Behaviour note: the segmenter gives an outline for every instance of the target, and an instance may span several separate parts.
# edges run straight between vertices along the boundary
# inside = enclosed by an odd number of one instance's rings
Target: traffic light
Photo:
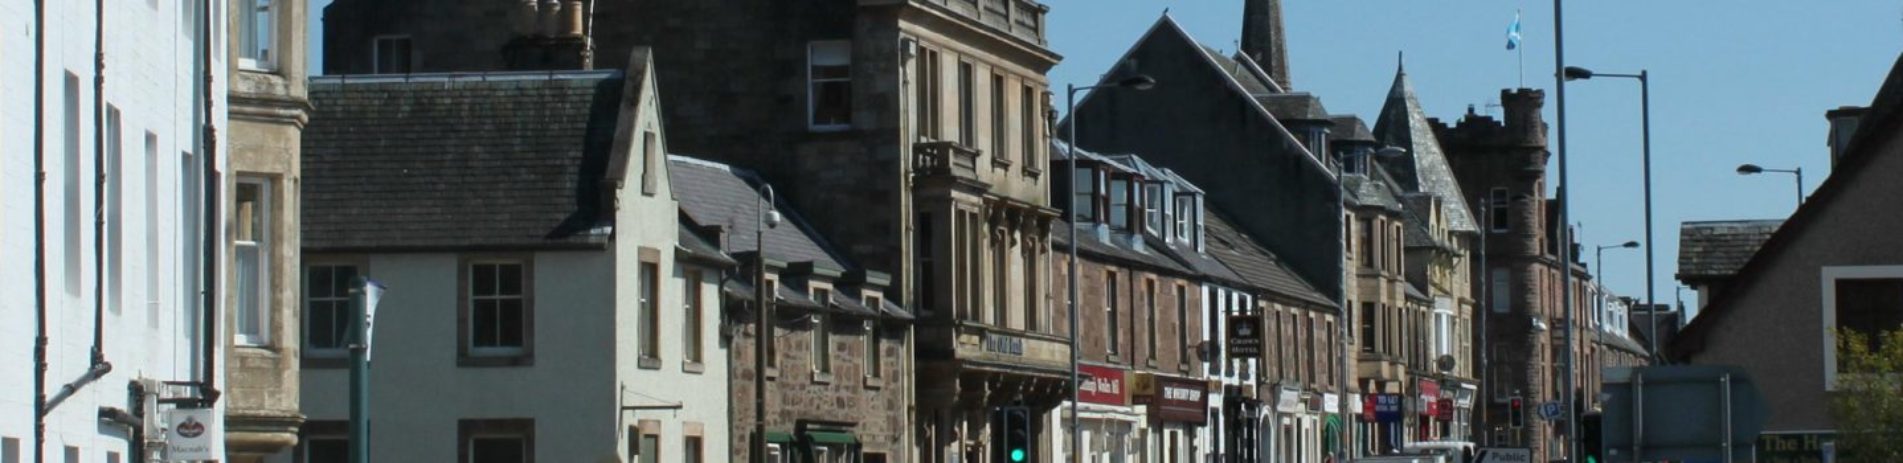
[[[995,461],[1014,463],[1028,462],[1034,460],[1031,433],[1032,422],[1028,408],[1017,406],[1002,406],[994,409],[993,420]]]
[[[1526,423],[1525,418],[1524,400],[1520,397],[1513,397],[1509,399],[1509,422],[1511,427],[1518,428],[1525,427]]]
[[[1597,413],[1589,413],[1580,416],[1579,429],[1579,445],[1581,450],[1580,454],[1583,463],[1598,463],[1605,460],[1603,451],[1602,428],[1603,415]]]

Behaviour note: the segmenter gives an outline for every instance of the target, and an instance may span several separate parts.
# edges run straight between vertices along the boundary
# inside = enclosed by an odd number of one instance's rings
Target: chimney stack
[[[585,13],[582,0],[569,0],[565,2],[561,14],[562,18],[558,35],[562,37],[582,37],[584,33],[584,19]]]
[[[1834,169],[1843,152],[1848,146],[1859,128],[1861,120],[1867,112],[1867,107],[1844,106],[1826,112],[1826,117],[1829,122],[1829,136],[1827,142],[1830,152],[1831,165]]]
[[[1242,53],[1251,58],[1284,90],[1293,90],[1289,75],[1286,42],[1281,4],[1281,0],[1245,0],[1241,45]]]

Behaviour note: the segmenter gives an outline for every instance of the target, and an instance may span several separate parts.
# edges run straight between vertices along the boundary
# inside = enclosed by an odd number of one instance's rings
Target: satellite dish
[[[1456,357],[1445,354],[1440,356],[1436,360],[1436,365],[1439,371],[1443,373],[1450,373],[1455,369],[1457,362]]]

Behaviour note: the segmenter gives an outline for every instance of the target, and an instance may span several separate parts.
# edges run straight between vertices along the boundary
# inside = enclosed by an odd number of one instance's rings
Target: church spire
[[[1285,89],[1293,89],[1289,76],[1286,42],[1281,4],[1281,0],[1245,0],[1241,51],[1261,66],[1278,85]]]

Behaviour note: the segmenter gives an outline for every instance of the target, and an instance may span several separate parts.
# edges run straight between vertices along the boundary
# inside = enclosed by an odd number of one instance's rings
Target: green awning
[[[1327,453],[1334,453],[1339,446],[1339,437],[1341,433],[1342,425],[1341,416],[1337,414],[1329,414],[1324,418],[1323,445],[1323,451]]]
[[[852,434],[840,432],[808,431],[804,434],[812,443],[827,444],[848,445],[857,444],[857,439]]]
[[[770,443],[791,443],[795,441],[794,435],[786,432],[772,431],[768,431],[766,434],[766,441]]]

